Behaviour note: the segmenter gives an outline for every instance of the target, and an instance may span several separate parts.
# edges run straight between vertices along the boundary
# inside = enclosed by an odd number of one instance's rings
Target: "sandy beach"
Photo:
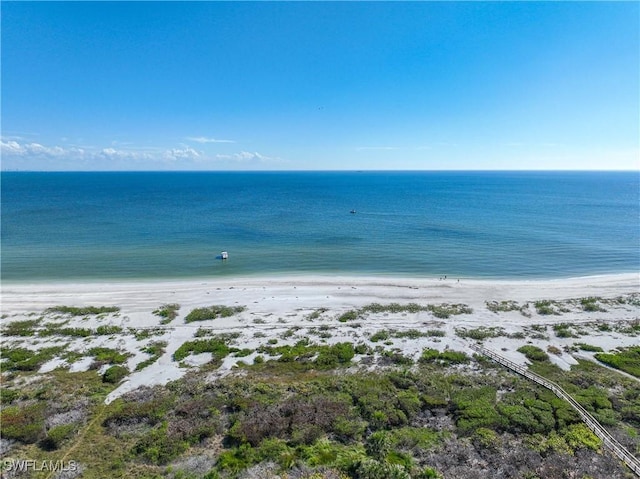
[[[449,349],[473,353],[468,345],[476,341],[463,332],[480,328],[494,328],[500,332],[484,340],[484,345],[524,365],[527,360],[516,348],[530,343],[546,350],[553,347],[552,361],[566,369],[579,358],[592,359],[593,353],[576,349],[575,344],[586,343],[608,350],[638,344],[637,334],[628,332],[628,326],[640,321],[640,275],[635,273],[551,280],[487,280],[446,278],[418,279],[414,278],[303,276],[162,281],[8,284],[2,285],[2,306],[3,328],[12,322],[39,319],[39,327],[64,323],[64,328],[79,327],[92,329],[107,325],[119,326],[121,333],[78,338],[53,335],[45,337],[18,337],[3,335],[3,348],[16,347],[39,349],[65,343],[67,350],[83,353],[94,347],[110,347],[131,353],[126,365],[132,373],[107,397],[107,402],[142,385],[163,384],[210,360],[209,353],[188,356],[182,363],[173,360],[172,355],[182,344],[193,339],[196,333],[212,335],[234,332],[234,346],[253,351],[243,357],[228,356],[216,374],[226,374],[238,361],[251,362],[257,356],[256,347],[267,344],[293,344],[303,338],[325,344],[347,341],[377,346],[384,344],[370,339],[378,331],[387,331],[384,346],[416,359],[424,348]],[[472,311],[441,318],[428,311],[392,313],[369,313],[351,321],[342,322],[337,319],[347,311],[359,309],[372,304],[466,305]],[[212,305],[245,306],[243,311],[230,317],[186,323],[184,318],[193,309]],[[45,310],[58,305],[73,306],[118,306],[120,312],[98,315],[63,317]],[[74,370],[88,369],[93,359],[85,357],[69,363],[58,357],[43,365],[39,372],[44,373],[62,365]],[[150,356],[141,349],[157,341],[167,342],[163,354],[156,362],[138,371],[135,367]],[[165,304],[180,304],[177,317],[165,325],[153,311]],[[539,314],[534,302],[544,300],[553,302],[557,314]],[[488,304],[503,301],[518,304],[519,310],[492,311]],[[442,334],[411,339],[397,332],[437,330]],[[588,311],[581,307],[580,298],[597,297],[598,310]],[[554,335],[554,326],[562,323],[571,335]],[[145,330],[151,331],[144,339],[135,334]],[[612,327],[599,328],[604,322]]]

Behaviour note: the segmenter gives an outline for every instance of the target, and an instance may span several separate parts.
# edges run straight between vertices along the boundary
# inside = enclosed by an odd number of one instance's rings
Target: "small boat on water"
[[[220,258],[223,260],[227,260],[228,258],[228,252],[226,251],[222,251],[220,255]]]
[[[356,210],[354,209],[353,209],[349,212],[352,214],[356,214]]]

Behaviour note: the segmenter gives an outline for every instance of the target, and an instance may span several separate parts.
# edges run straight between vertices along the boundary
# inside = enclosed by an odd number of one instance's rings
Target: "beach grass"
[[[185,322],[188,323],[198,321],[204,321],[219,318],[224,318],[232,316],[245,310],[246,306],[235,306],[233,307],[221,305],[215,305],[207,307],[193,309],[185,318]]]

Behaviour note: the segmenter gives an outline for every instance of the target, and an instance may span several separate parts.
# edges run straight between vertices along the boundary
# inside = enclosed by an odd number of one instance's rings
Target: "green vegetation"
[[[591,352],[603,352],[603,350],[601,347],[588,344],[584,343],[576,343],[575,346],[576,346],[581,350]]]
[[[94,335],[95,333],[94,331],[88,328],[80,328],[76,327],[72,328],[64,328],[52,327],[48,325],[45,329],[39,331],[39,336],[46,337],[56,335],[62,336],[79,337],[88,337]]]
[[[471,389],[463,389],[455,391],[452,395],[452,404],[457,427],[464,433],[468,434],[480,428],[497,429],[503,428],[507,424],[505,418],[500,414],[496,408],[496,388],[489,386],[483,386]]]
[[[326,345],[322,345],[310,344],[308,339],[303,339],[293,345],[271,346],[262,346],[257,349],[259,353],[271,356],[279,356],[275,362],[279,365],[278,370],[282,371],[286,370],[299,371],[314,369],[326,370],[331,369],[348,364],[355,355],[355,349],[351,343],[338,343],[330,346]],[[264,363],[265,367],[272,369],[274,368],[274,360],[269,360]]]
[[[567,429],[565,435],[565,439],[568,445],[574,449],[581,448],[588,448],[594,450],[598,450],[601,446],[602,442],[585,424],[572,424]]]
[[[561,356],[563,352],[561,349],[555,346],[551,345],[550,344],[547,348],[547,352],[558,356]]]
[[[146,328],[142,329],[128,328],[129,333],[133,334],[137,341],[141,341],[149,338],[153,336],[160,336],[165,334],[166,330],[163,328]]]
[[[36,403],[19,407],[15,406],[5,407],[0,412],[0,424],[2,424],[2,434],[3,438],[16,440],[27,444],[37,442],[41,437],[42,432],[44,428],[45,411],[44,404],[40,403]]]
[[[215,319],[221,317],[230,317],[245,310],[246,306],[238,306],[232,307],[221,305],[213,305],[213,306],[201,308],[197,308],[191,311],[185,318],[185,322],[188,323],[196,321],[203,321]]]
[[[404,339],[418,339],[424,337],[441,337],[445,336],[445,332],[441,330],[431,330],[421,331],[414,329],[411,329],[403,331],[389,330],[390,334],[395,338]]]
[[[549,361],[549,357],[547,353],[538,347],[531,345],[527,345],[520,347],[517,351],[525,355],[528,360],[532,361]]]
[[[359,319],[360,317],[359,311],[353,310],[349,310],[338,317],[338,321],[343,322],[351,321]]]
[[[121,327],[114,325],[100,325],[96,330],[96,334],[99,335],[110,335],[122,333],[123,329]]]
[[[370,336],[369,340],[373,342],[384,341],[388,339],[389,339],[390,335],[389,331],[385,330],[380,330]]]
[[[147,360],[143,361],[136,366],[136,371],[141,370],[152,364],[160,358],[164,354],[165,350],[164,348],[167,346],[167,342],[163,341],[158,341],[150,344],[141,351],[145,352],[151,356]]]
[[[553,324],[553,329],[557,337],[562,338],[579,337],[570,329],[575,325],[568,323],[559,323],[554,325]]]
[[[14,349],[3,348],[2,355],[3,360],[0,364],[1,371],[34,371],[38,369],[46,362],[57,356],[65,350],[66,344],[59,346],[45,348],[35,351],[24,348],[12,348]]]
[[[605,312],[606,310],[597,303],[602,300],[602,298],[594,297],[588,297],[580,299],[580,303],[582,308],[585,312],[597,312],[595,311]]]
[[[309,320],[315,320],[320,318],[322,314],[323,314],[329,311],[328,308],[320,308],[316,310],[315,310],[307,316],[308,321]]]
[[[3,439],[7,437],[8,457],[27,457],[42,460],[72,457],[83,465],[86,479],[112,477],[188,479],[198,477],[222,479],[296,477],[303,479],[416,479],[471,476],[481,457],[486,471],[498,471],[508,461],[512,477],[559,477],[565,470],[583,479],[592,471],[611,471],[611,477],[625,473],[608,455],[600,454],[601,442],[583,425],[574,409],[551,392],[492,363],[452,350],[424,349],[416,362],[396,345],[427,336],[443,336],[444,330],[388,329],[375,332],[376,345],[361,337],[352,343],[316,344],[304,338],[291,345],[302,333],[292,328],[260,347],[252,365],[241,363],[227,375],[210,380],[210,373],[228,354],[240,358],[256,353],[240,341],[238,334],[216,335],[212,329],[200,328],[195,338],[184,343],[173,356],[177,362],[206,351],[213,355],[212,365],[190,369],[182,378],[159,387],[141,387],[106,405],[103,400],[129,372],[125,367],[128,354],[113,348],[91,348],[92,343],[82,340],[95,360],[90,371],[77,373],[59,368],[44,374],[33,372],[51,358],[77,358],[81,355],[65,346],[37,351],[12,347],[2,350],[3,387],[0,391],[3,406],[0,415]],[[560,385],[632,450],[640,450],[640,384],[592,362],[582,361],[567,372],[551,364],[545,351],[528,345],[518,349],[532,361],[530,368]],[[165,354],[166,342],[137,343],[149,357],[135,368],[141,370]],[[483,339],[507,334],[500,328],[478,328],[459,332],[466,337]],[[15,330],[41,333],[55,328],[26,322]],[[632,360],[640,354],[637,346],[607,355]],[[386,314],[391,306],[369,305],[363,314]],[[64,328],[83,338],[99,333],[97,329]],[[308,333],[331,334],[331,325],[325,320]],[[572,334],[580,331],[569,323],[558,327]],[[527,331],[546,332],[549,326],[532,326]],[[574,346],[595,351],[595,346],[577,342]],[[123,334],[117,330],[103,328],[102,334]],[[145,329],[138,339],[151,337]],[[33,474],[38,479],[48,474]]]
[[[545,300],[535,301],[534,306],[538,314],[543,315],[559,315],[560,313],[557,308],[557,304],[555,301]]]
[[[479,328],[472,329],[460,328],[455,330],[457,335],[464,338],[468,338],[480,341],[489,338],[504,336],[506,336],[506,333],[503,328],[497,327],[477,327]]]
[[[89,337],[97,335],[111,335],[124,333],[122,327],[115,325],[104,325],[98,326],[96,330],[88,328],[76,327],[69,327],[63,328],[53,325],[47,325],[45,328],[40,330],[38,334],[42,337],[57,336],[82,337]]]
[[[119,351],[114,349],[102,347],[94,347],[89,350],[89,355],[94,356],[97,363],[110,364],[120,364],[124,363],[131,354],[119,352]]]
[[[442,304],[440,305],[429,305],[428,310],[436,317],[442,319],[446,319],[453,315],[470,314],[474,311],[466,305],[462,304]]]
[[[294,345],[264,346],[264,353],[279,358],[243,368],[241,377],[231,375],[211,382],[195,371],[165,386],[139,389],[105,406],[102,399],[127,372],[121,365],[109,368],[109,382],[90,371],[86,373],[53,372],[49,383],[26,385],[20,393],[6,396],[11,402],[2,409],[3,436],[18,441],[19,452],[28,451],[29,457],[46,459],[74,447],[75,458],[87,466],[85,476],[89,479],[101,477],[204,477],[226,479],[245,477],[293,476],[303,470],[305,479],[338,478],[342,479],[456,477],[446,464],[453,448],[474,448],[485,457],[499,459],[511,449],[530,447],[528,454],[541,454],[536,460],[548,465],[547,454],[553,453],[553,462],[565,461],[569,471],[576,464],[573,453],[580,449],[587,465],[599,460],[600,443],[582,424],[570,406],[546,390],[498,368],[485,375],[462,368],[448,370],[443,366],[471,360],[460,352],[425,350],[426,359],[409,370],[403,366],[377,371],[334,373],[334,369],[349,363],[356,348],[349,344],[326,346],[302,341]],[[620,376],[613,378],[595,364],[582,365],[572,372],[557,371],[548,363],[540,362],[552,380],[559,382],[598,418],[607,418],[640,427],[640,389]],[[81,419],[45,427],[57,411],[83,410],[77,401],[83,397],[92,399]],[[216,443],[216,456],[199,472],[179,469]],[[609,385],[621,393],[613,402],[601,386],[583,387],[583,383]],[[219,351],[234,350],[218,337],[198,340],[198,344],[215,341]],[[333,368],[324,369],[313,363],[330,354]],[[289,366],[309,362],[310,368],[281,370],[267,365]],[[513,443],[513,435],[518,435],[522,442]],[[463,462],[455,467],[471,467]],[[522,470],[517,477],[527,477]]]
[[[430,329],[432,330],[427,330],[425,331],[425,335],[428,337],[442,337],[446,336],[446,332],[442,330],[434,329]]]
[[[39,320],[26,320],[22,321],[16,321],[3,324],[2,334],[5,336],[19,336],[23,337],[32,336],[36,333],[35,332],[34,328],[39,324]]]
[[[504,301],[489,301],[485,302],[487,309],[492,312],[496,313],[503,312],[518,311],[525,316],[530,317],[530,313],[528,309],[528,303],[521,305],[517,302],[512,300],[508,300]]]
[[[55,306],[47,309],[45,312],[48,313],[59,313],[74,316],[82,316],[95,315],[107,313],[113,313],[118,312],[121,308],[114,306],[103,306],[97,307],[93,306],[83,307],[61,306]]]
[[[471,308],[463,304],[452,304],[430,305],[423,306],[415,303],[402,304],[392,303],[385,305],[373,303],[356,310],[350,310],[339,316],[338,321],[342,322],[353,321],[358,319],[362,319],[369,314],[382,314],[380,313],[392,314],[407,313],[414,314],[420,312],[429,312],[438,318],[445,319],[453,315],[468,314],[472,313]]]
[[[171,304],[166,304],[161,306],[157,309],[153,311],[153,314],[162,318],[159,324],[167,324],[177,317],[180,306],[181,305],[173,303]]]
[[[173,354],[173,361],[181,361],[191,354],[210,353],[212,354],[212,362],[215,363],[220,361],[226,357],[231,351],[224,340],[219,338],[210,338],[190,341],[183,343]]]
[[[458,364],[470,362],[470,358],[463,352],[448,350],[441,352],[435,349],[428,348],[423,350],[420,358],[420,362],[425,363],[432,363],[436,362],[442,364]]]
[[[128,368],[118,365],[113,365],[104,372],[102,376],[102,380],[107,383],[117,384],[125,377],[129,374]]]
[[[40,446],[46,450],[57,450],[62,444],[66,440],[72,437],[77,430],[77,424],[72,423],[68,424],[63,424],[50,428],[46,433],[46,437],[42,441]]]
[[[637,377],[640,378],[640,347],[636,346],[637,347],[621,348],[620,347],[619,352],[613,353],[597,353],[594,357],[598,360],[610,366]]]

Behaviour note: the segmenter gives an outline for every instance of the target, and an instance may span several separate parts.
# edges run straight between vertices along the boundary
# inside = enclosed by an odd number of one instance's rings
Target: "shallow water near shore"
[[[402,276],[504,278],[553,278],[640,271],[640,189],[638,172],[256,172],[250,173],[190,172],[44,173],[2,172],[2,279],[12,281],[95,279],[196,278],[309,273]],[[223,250],[229,251],[230,260],[222,261],[215,257]]]

